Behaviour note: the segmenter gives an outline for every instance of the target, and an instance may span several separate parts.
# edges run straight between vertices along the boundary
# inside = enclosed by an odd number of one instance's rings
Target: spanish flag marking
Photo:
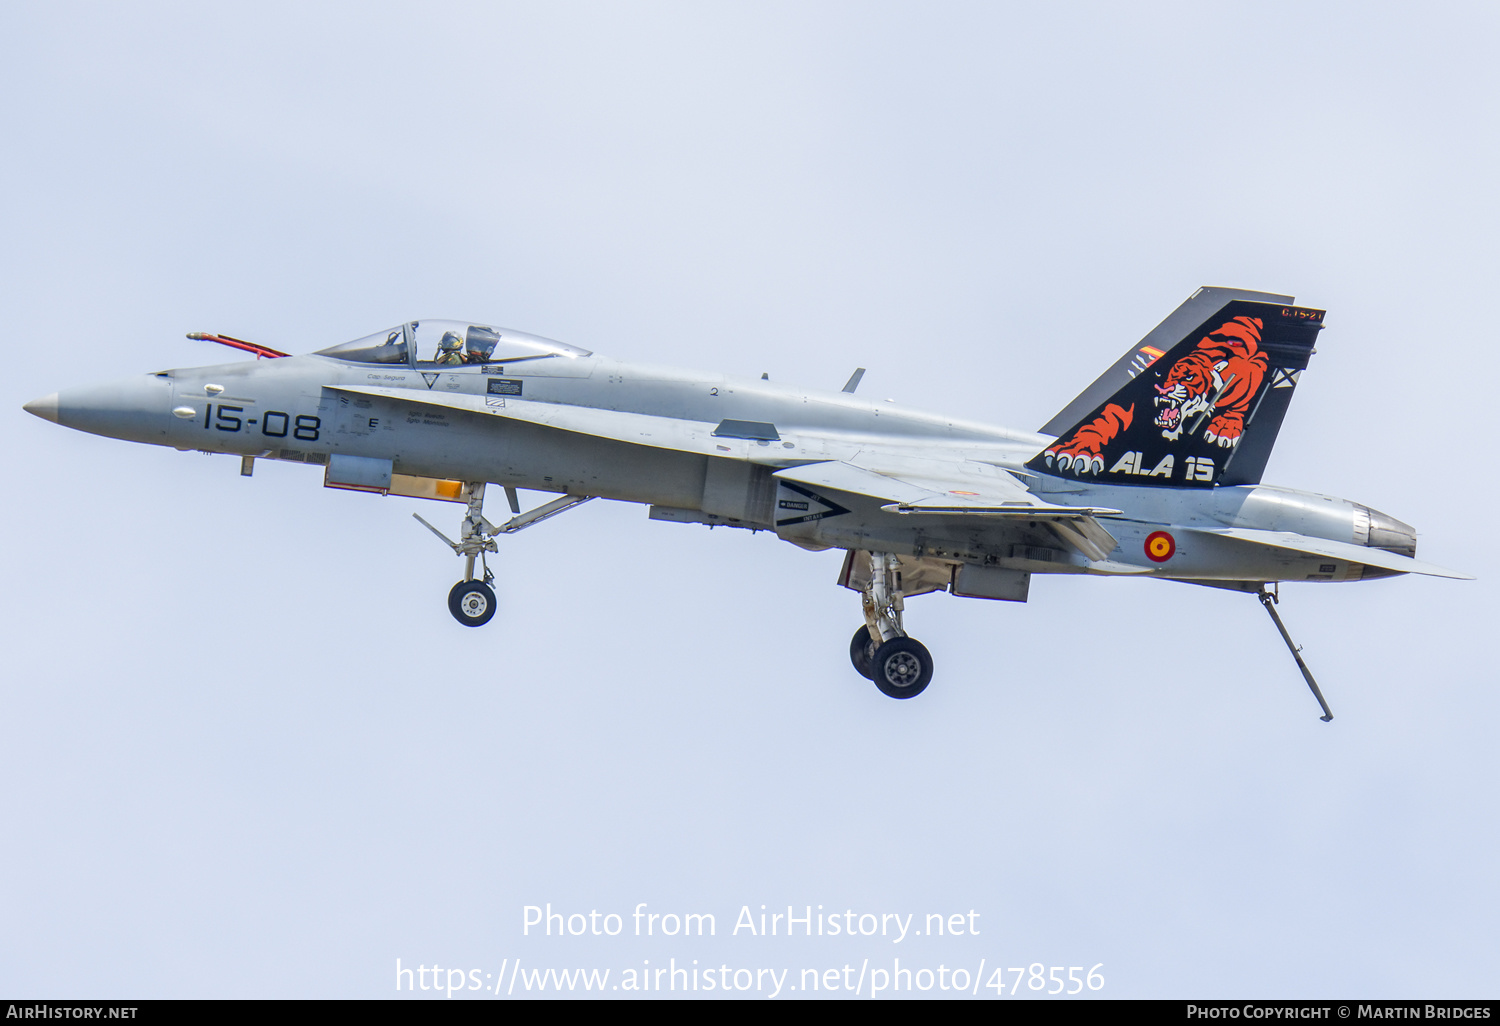
[[[1175,540],[1170,533],[1163,531],[1156,531],[1147,537],[1144,548],[1146,556],[1154,562],[1162,563],[1168,560],[1175,554]]]

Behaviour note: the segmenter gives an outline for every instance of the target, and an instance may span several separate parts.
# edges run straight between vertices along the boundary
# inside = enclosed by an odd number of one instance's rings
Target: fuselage
[[[1025,466],[1053,437],[918,411],[849,394],[668,367],[620,362],[592,354],[488,361],[482,364],[377,363],[315,354],[164,371],[62,392],[27,405],[28,410],[68,427],[117,438],[194,450],[326,465],[333,455],[389,461],[398,475],[478,482],[647,504],[657,519],[769,530],[802,547],[877,550],[958,564],[980,564],[1036,573],[1126,573],[1182,580],[1241,582],[1355,580],[1390,574],[1359,562],[1255,545],[1209,532],[1227,527],[1290,533],[1415,556],[1415,532],[1405,524],[1348,500],[1265,485],[1185,489],[1105,484],[1028,470]],[[771,476],[779,469],[826,461],[861,461],[879,470],[922,477],[929,466],[968,468],[980,480],[984,468],[1000,468],[1022,480],[1033,494],[1058,505],[1111,507],[1124,512],[1105,525],[1119,543],[1106,561],[1090,560],[1063,545],[1047,526],[1012,520],[956,528],[941,516],[895,516],[868,496],[835,494],[829,508],[808,516],[785,516],[787,502],[806,510],[809,499]],[[710,454],[604,437],[429,403],[430,396],[495,397],[714,425],[730,422],[773,427],[770,437],[722,436]],[[1177,533],[1170,562],[1148,557],[1147,539],[1161,530]],[[348,387],[388,390],[379,395],[350,393]]]

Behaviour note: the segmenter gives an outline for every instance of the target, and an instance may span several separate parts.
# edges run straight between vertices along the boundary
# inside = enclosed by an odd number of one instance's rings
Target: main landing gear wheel
[[[867,627],[861,626],[856,632],[850,644],[850,656],[854,669],[868,680],[874,680],[873,660],[878,643],[872,639]]]
[[[921,693],[930,683],[933,672],[933,661],[927,649],[920,642],[908,637],[896,637],[877,647],[872,660],[873,680],[879,690],[888,697],[899,699],[909,699]]]
[[[497,606],[495,593],[487,584],[478,580],[459,581],[450,592],[448,602],[450,612],[460,624],[470,627],[478,627],[488,623],[495,613]]]

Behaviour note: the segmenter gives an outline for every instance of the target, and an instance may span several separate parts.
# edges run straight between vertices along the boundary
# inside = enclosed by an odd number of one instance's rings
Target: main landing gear
[[[895,554],[871,552],[869,582],[861,593],[866,622],[855,634],[850,645],[850,659],[856,671],[873,682],[881,692],[891,698],[908,699],[920,694],[930,682],[933,674],[933,660],[925,646],[906,635],[902,623],[904,604],[899,584],[899,565]]]
[[[467,511],[461,523],[459,542],[453,541],[417,513],[412,515],[465,560],[465,577],[451,589],[448,599],[449,611],[460,624],[470,627],[484,626],[493,618],[498,606],[493,586],[494,576],[487,566],[486,554],[499,552],[494,538],[501,534],[513,534],[590,500],[592,496],[566,495],[524,514],[520,513],[515,490],[507,486],[506,491],[512,512],[519,514],[498,527],[492,524],[483,516],[482,509],[486,485],[483,481],[463,484],[459,499],[467,504]],[[477,558],[482,572],[482,579],[476,579],[474,571]]]

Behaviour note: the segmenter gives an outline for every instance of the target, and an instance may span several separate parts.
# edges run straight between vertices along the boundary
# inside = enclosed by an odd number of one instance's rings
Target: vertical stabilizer
[[[1107,483],[1187,487],[1259,482],[1301,371],[1307,366],[1325,312],[1292,305],[1290,297],[1221,289],[1201,289],[1043,428],[1059,438],[1026,464],[1029,469]]]

